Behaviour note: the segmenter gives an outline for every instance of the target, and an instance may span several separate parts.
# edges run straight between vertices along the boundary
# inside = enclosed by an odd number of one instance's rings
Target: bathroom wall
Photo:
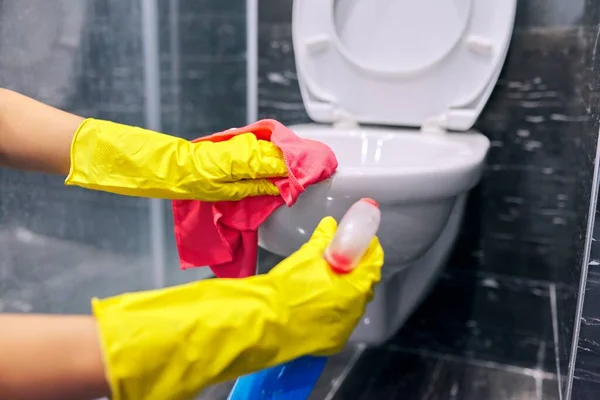
[[[167,284],[198,278],[198,271],[182,272],[177,269],[171,228],[169,202],[162,202],[165,229],[161,232],[151,229],[149,201],[63,187],[62,177],[0,169],[0,311],[41,312],[89,312],[89,297],[153,287],[158,276],[165,275]],[[145,24],[140,1],[30,0],[0,3],[0,85],[26,94],[55,106],[86,116],[108,119],[129,124],[145,126],[148,120],[145,109],[144,62],[142,30]],[[245,3],[238,1],[208,0],[169,0],[158,2],[160,81],[162,128],[166,132],[190,138],[245,122]],[[153,232],[167,251],[165,270],[157,274],[151,243]]]
[[[246,124],[246,63],[246,2],[239,0],[170,0],[157,2],[160,8],[160,27],[162,115],[163,131],[190,139],[226,129]],[[172,228],[171,202],[164,202],[165,229],[164,237],[167,254],[166,280],[168,284],[180,283],[190,279],[202,278],[211,274],[208,269],[180,271]]]
[[[577,346],[573,350],[573,362],[570,371],[569,391],[573,400],[590,400],[598,398],[600,391],[600,287],[600,210],[597,202],[592,209],[592,216],[589,246],[589,259],[586,270],[583,275],[584,279],[579,299],[580,303],[581,314],[577,320],[578,335],[576,339]],[[598,193],[598,182],[596,182],[596,201]]]
[[[598,119],[593,108],[597,97],[594,84],[596,39],[600,14],[600,3],[586,0],[519,0],[514,34],[505,67],[495,90],[476,127],[490,138],[492,145],[481,184],[472,192],[459,243],[442,278],[425,302],[387,347],[395,351],[424,352],[515,366],[525,371],[542,371],[543,382],[558,391],[557,375],[564,375],[568,365],[584,246],[598,129]],[[299,93],[291,40],[291,0],[261,0],[259,11],[259,94],[260,116],[278,119],[287,124],[309,122]]]

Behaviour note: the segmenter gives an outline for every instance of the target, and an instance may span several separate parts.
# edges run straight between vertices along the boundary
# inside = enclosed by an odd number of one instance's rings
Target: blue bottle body
[[[248,375],[238,378],[227,400],[304,400],[308,399],[322,372],[327,362],[327,357],[323,357],[305,356],[294,360],[282,365],[273,367]]]

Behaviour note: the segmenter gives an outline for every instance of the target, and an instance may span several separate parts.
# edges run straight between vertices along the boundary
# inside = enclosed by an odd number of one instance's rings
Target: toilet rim
[[[319,141],[329,146],[333,152],[337,154],[339,165],[334,175],[338,179],[370,179],[378,177],[385,177],[391,179],[395,177],[416,177],[439,173],[440,171],[456,174],[463,173],[483,163],[491,145],[490,139],[476,131],[468,133],[446,134],[427,134],[411,128],[404,128],[369,126],[362,126],[346,128],[328,126],[323,124],[308,123],[295,125],[288,127],[301,138]],[[408,138],[412,143],[417,142],[420,149],[429,144],[438,145],[455,145],[469,150],[469,156],[462,156],[451,157],[444,161],[436,160],[436,163],[429,163],[426,156],[426,163],[422,163],[410,165],[349,165],[339,161],[342,158],[340,154],[342,150],[333,144],[332,140],[363,140],[366,138],[374,140],[381,138],[401,142],[397,146],[403,146],[403,139]],[[457,148],[453,146],[448,148],[453,154]]]
[[[378,167],[353,166],[349,167],[340,166],[332,176],[333,179],[363,178],[386,177],[384,178],[405,177],[412,177],[425,176],[438,173],[442,171],[449,174],[454,173],[458,174],[463,173],[480,165],[485,160],[485,154],[484,156],[467,160],[461,160],[458,162],[451,162],[444,164],[438,164],[434,166],[427,165],[418,167],[412,166]]]
[[[306,190],[320,190],[325,189],[328,197],[337,198],[337,197],[354,198],[371,197],[382,205],[426,201],[451,198],[467,192],[473,188],[478,182],[483,170],[483,164],[469,169],[468,172],[455,174],[451,173],[442,177],[438,174],[433,174],[426,177],[418,176],[398,175],[396,179],[391,180],[384,177],[380,179],[373,179],[367,176],[356,178],[336,174],[324,181],[311,186]],[[385,185],[380,181],[385,179]]]

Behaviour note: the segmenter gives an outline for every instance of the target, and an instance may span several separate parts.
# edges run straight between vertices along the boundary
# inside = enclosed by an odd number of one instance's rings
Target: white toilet
[[[333,149],[339,161],[339,168],[334,176],[325,182],[309,187],[292,208],[279,208],[259,229],[259,246],[282,256],[289,255],[305,243],[321,218],[329,214],[339,220],[350,206],[361,197],[373,197],[382,209],[382,223],[378,234],[385,251],[383,278],[362,321],[353,334],[352,340],[374,345],[386,340],[396,332],[424,296],[443,266],[457,236],[468,192],[480,179],[489,142],[485,136],[471,129],[495,85],[505,58],[513,28],[517,0],[295,0],[293,12],[293,39],[298,76],[304,104],[309,115],[317,123],[290,127],[300,136],[322,141]]]

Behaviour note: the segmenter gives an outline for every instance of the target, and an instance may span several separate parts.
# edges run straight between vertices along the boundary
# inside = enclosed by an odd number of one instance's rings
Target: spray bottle
[[[239,378],[229,395],[228,400],[304,400],[308,399],[322,372],[327,362],[327,357],[305,356],[281,365],[270,368]],[[341,220],[335,235],[330,244],[324,253],[324,257],[332,270],[339,274],[345,274],[351,272],[357,265],[366,251],[372,239],[376,234],[380,224],[381,214],[377,202],[368,198],[363,198],[351,206]]]

